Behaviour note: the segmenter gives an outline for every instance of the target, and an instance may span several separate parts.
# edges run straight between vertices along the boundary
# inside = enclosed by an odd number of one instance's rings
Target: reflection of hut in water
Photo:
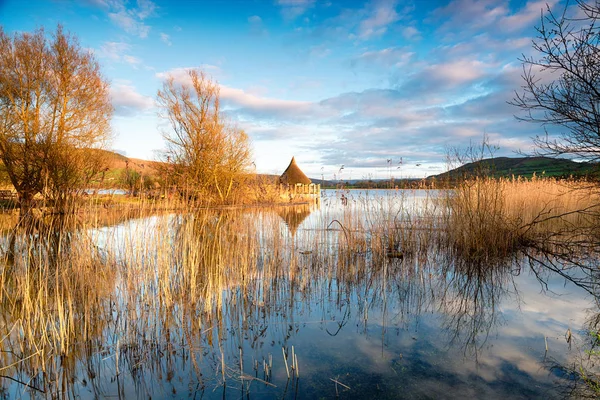
[[[281,207],[277,209],[277,214],[283,219],[293,237],[301,224],[311,213],[313,207],[309,204],[300,204],[300,205],[285,207]]]
[[[288,195],[291,201],[297,198],[302,199],[318,197],[320,196],[320,185],[314,185],[311,181],[298,166],[294,157],[292,157],[290,164],[279,178],[279,182],[281,186],[286,188],[286,195]]]

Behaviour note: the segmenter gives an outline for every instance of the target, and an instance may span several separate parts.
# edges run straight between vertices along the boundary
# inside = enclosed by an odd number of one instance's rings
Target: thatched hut
[[[282,184],[293,185],[301,184],[306,185],[311,184],[311,180],[306,176],[298,166],[296,162],[294,157],[292,157],[290,164],[280,177],[278,181]]]

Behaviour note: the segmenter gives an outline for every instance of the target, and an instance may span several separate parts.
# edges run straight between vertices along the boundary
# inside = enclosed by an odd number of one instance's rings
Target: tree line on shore
[[[21,216],[30,214],[35,196],[42,195],[57,212],[70,213],[77,203],[75,199],[107,170],[107,152],[112,136],[110,121],[113,111],[109,93],[109,85],[93,53],[81,47],[77,38],[60,26],[49,36],[42,27],[33,33],[19,32],[9,35],[0,27],[0,157],[6,177],[15,188]],[[167,77],[157,95],[160,116],[169,123],[171,129],[163,133],[166,145],[162,162],[156,164],[167,181],[167,185],[179,188],[180,194],[191,199],[201,197],[226,202],[243,183],[251,163],[251,151],[247,134],[224,116],[219,106],[219,85],[199,70],[189,70],[185,80],[177,80],[172,76]],[[131,182],[136,180],[136,173],[131,170],[126,178]]]

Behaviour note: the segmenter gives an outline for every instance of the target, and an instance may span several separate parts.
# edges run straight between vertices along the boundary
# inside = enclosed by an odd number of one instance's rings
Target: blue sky
[[[115,111],[112,123],[115,135],[113,148],[135,158],[154,159],[157,150],[164,148],[160,129],[167,129],[157,116],[155,96],[165,75],[181,76],[189,68],[200,67],[221,85],[221,100],[227,115],[249,134],[258,173],[281,173],[294,155],[302,169],[311,177],[350,179],[400,177],[421,177],[445,171],[448,148],[468,146],[470,142],[480,142],[484,134],[500,149],[495,155],[515,156],[515,150],[531,151],[533,135],[544,132],[540,126],[515,121],[516,109],[506,103],[520,87],[522,70],[518,57],[529,53],[542,8],[558,6],[552,1],[398,1],[240,0],[199,1],[53,0],[0,0],[0,22],[7,33],[29,31],[41,26],[52,32],[59,23],[78,37],[82,46],[93,50],[109,82]]]

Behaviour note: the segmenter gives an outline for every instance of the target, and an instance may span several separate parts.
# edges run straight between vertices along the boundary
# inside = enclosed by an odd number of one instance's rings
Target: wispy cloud
[[[367,51],[356,57],[351,60],[352,65],[358,65],[363,64],[368,65],[377,64],[384,67],[397,67],[405,65],[411,60],[415,53],[411,51],[406,47],[391,47],[380,50],[372,51]]]
[[[383,35],[387,30],[389,25],[398,21],[400,17],[396,10],[397,0],[380,0],[373,4],[373,6],[369,10],[368,16],[360,22],[358,30],[358,37],[362,39],[368,39],[374,37]]]
[[[169,35],[165,33],[160,33],[160,35],[161,41],[169,46],[173,45],[170,39],[170,35]]]
[[[251,34],[257,36],[265,36],[269,33],[268,32],[265,26],[261,17],[257,15],[253,15],[248,18],[248,22],[250,31]]]
[[[130,34],[138,36],[141,38],[146,38],[150,30],[150,26],[146,25],[141,21],[137,20],[127,11],[123,10],[115,13],[109,13],[108,15],[111,21],[116,25],[120,27]]]
[[[89,5],[100,8],[107,13],[110,21],[124,30],[128,33],[142,38],[146,38],[152,28],[143,21],[148,18],[154,16],[158,8],[156,4],[150,0],[137,0],[136,5],[132,7],[126,0],[85,0]]]
[[[218,75],[222,74],[221,68],[217,66],[208,64],[202,64],[196,67],[181,67],[175,68],[165,71],[155,73],[156,78],[163,80],[167,79],[169,77],[173,77],[176,83],[183,84],[191,84],[191,80],[189,76],[189,71],[191,70],[198,69],[205,72],[210,79],[216,80]]]
[[[123,58],[124,61],[132,66],[132,67],[137,68],[137,66],[141,64],[142,62],[139,58],[129,55],[124,55]]]
[[[541,14],[541,10],[546,10],[546,6],[551,8],[559,1],[555,0],[544,0],[540,1],[529,1],[524,8],[518,12],[500,18],[498,25],[503,29],[507,31],[516,31],[524,28],[533,26],[537,22],[539,22]]]
[[[405,33],[417,39],[420,32],[412,24],[412,8],[407,6],[398,6],[398,0],[374,0],[364,3],[360,3],[357,7],[355,2],[344,2],[337,14],[325,19],[308,30],[312,36],[328,41],[336,40],[343,43],[349,40],[355,43],[359,42],[374,41],[382,37],[389,32],[397,30],[398,24],[403,23],[411,26]]]
[[[434,10],[432,14],[434,20],[440,21],[444,21],[441,26],[441,30],[450,30],[460,28],[467,30],[478,27],[490,27],[501,17],[508,15],[509,11],[507,7],[507,3],[495,0],[454,0],[445,6]]]
[[[402,31],[402,35],[405,39],[409,40],[414,39],[414,40],[421,39],[421,35],[418,29],[412,26],[407,26],[409,27],[405,27]]]
[[[142,60],[137,57],[133,56],[129,53],[131,49],[130,45],[124,42],[104,42],[97,53],[101,57],[106,58],[114,62],[122,62],[126,63],[130,65],[134,68],[136,68],[142,64]]]
[[[130,45],[126,43],[122,42],[106,42],[101,45],[99,53],[100,56],[110,59],[114,61],[118,61],[122,59],[123,55],[130,50]]]
[[[225,106],[236,109],[238,113],[242,114],[265,117],[284,118],[294,118],[311,113],[314,106],[312,102],[300,101],[284,100],[260,96],[249,93],[241,89],[234,88],[223,85],[220,85],[220,97]]]
[[[525,6],[519,9],[511,9],[508,2],[497,0],[454,0],[447,5],[437,9],[432,12],[430,21],[443,21],[440,27],[441,31],[449,32],[452,37],[468,36],[477,30],[484,30],[494,32],[502,36],[531,27],[539,20],[541,13],[548,5],[551,9],[559,0],[534,0],[527,2]]]
[[[277,4],[281,7],[281,12],[285,19],[292,20],[302,15],[309,9],[313,7],[315,3],[315,0],[277,0]]]
[[[301,101],[269,97],[264,90],[243,89],[221,84],[220,89],[221,103],[225,112],[247,131],[260,148],[263,142],[289,141],[293,131],[293,146],[297,154],[309,154],[314,165],[345,164],[348,169],[354,168],[358,178],[361,170],[385,167],[385,160],[393,156],[424,165],[420,169],[414,166],[411,173],[421,176],[441,171],[446,147],[482,138],[483,132],[504,146],[504,153],[527,148],[528,138],[533,135],[533,126],[515,130],[511,107],[506,103],[519,79],[519,67],[510,64],[502,66],[471,58],[459,58],[431,64],[413,64],[416,71],[395,89],[373,89],[344,93],[317,101]],[[404,48],[390,48],[376,51],[365,52],[358,57],[359,62],[395,65],[404,57],[408,57]],[[160,79],[172,74],[181,82],[186,82],[188,68],[180,68],[157,74]],[[317,173],[307,164],[307,172]]]

